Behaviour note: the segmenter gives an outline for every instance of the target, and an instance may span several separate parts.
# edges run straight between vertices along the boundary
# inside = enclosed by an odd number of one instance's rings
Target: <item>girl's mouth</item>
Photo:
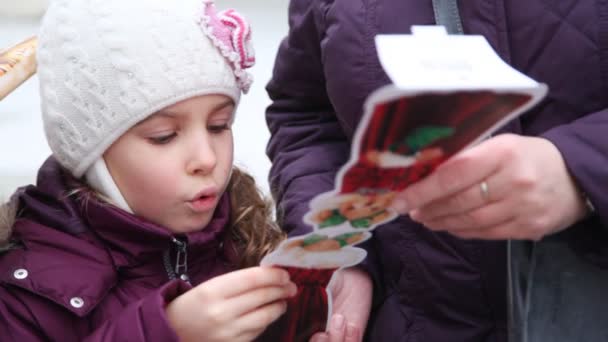
[[[217,198],[214,194],[209,196],[201,196],[195,199],[188,202],[188,204],[193,211],[198,212],[205,212],[210,210],[213,209]]]

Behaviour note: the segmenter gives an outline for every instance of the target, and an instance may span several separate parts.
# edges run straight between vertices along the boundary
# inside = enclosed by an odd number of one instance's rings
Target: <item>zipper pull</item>
[[[180,279],[184,281],[189,282],[189,278],[187,274],[188,269],[187,260],[187,242],[181,241],[174,237],[172,241],[176,244],[177,248],[176,259],[174,270],[176,274]]]

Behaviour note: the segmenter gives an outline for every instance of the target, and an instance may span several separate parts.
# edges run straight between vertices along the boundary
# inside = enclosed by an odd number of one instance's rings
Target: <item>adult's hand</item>
[[[367,273],[355,267],[342,270],[337,273],[330,284],[330,291],[332,295],[332,309],[333,311],[329,326],[328,331],[316,334],[311,338],[311,342],[357,342],[361,341],[368,321],[371,306],[373,287],[370,277]]]
[[[458,154],[440,166],[429,176],[398,194],[392,204],[394,209],[433,230],[446,231],[463,238],[498,239],[515,239],[538,240],[545,236],[564,229],[587,215],[587,207],[573,179],[569,173],[559,150],[549,141],[542,138],[505,134],[494,137]]]

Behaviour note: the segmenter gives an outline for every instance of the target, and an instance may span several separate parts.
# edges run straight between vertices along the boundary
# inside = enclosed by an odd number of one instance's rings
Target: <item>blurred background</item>
[[[263,191],[269,195],[267,176],[271,164],[265,154],[265,149],[269,136],[264,117],[264,109],[270,102],[264,88],[270,77],[275,56],[280,40],[287,34],[287,0],[265,0],[260,2],[248,0],[216,0],[217,9],[234,8],[248,18],[253,30],[253,42],[256,53],[257,64],[250,70],[255,80],[250,92],[242,98],[234,128],[235,142],[235,163],[253,174]],[[34,183],[37,169],[50,153],[44,137],[41,120],[37,77],[35,75],[0,102],[0,201],[6,200],[17,186]],[[7,47],[37,33],[38,26],[49,0],[0,0],[0,49]]]

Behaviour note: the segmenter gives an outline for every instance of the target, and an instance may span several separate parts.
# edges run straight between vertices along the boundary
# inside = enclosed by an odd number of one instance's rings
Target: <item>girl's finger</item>
[[[272,286],[283,286],[289,284],[289,274],[284,270],[278,268],[266,267],[251,267],[221,275],[205,282],[195,289],[199,288],[216,298],[230,298],[252,290],[258,288],[262,288]]]
[[[261,333],[269,325],[285,313],[287,309],[287,303],[284,301],[278,301],[258,308],[237,318],[231,323],[234,328],[238,329],[242,332],[241,335],[254,333],[256,332]]]
[[[310,340],[310,342],[328,342],[329,340],[329,336],[327,333],[323,332],[319,333],[317,333],[312,336]]]
[[[228,299],[223,306],[226,311],[231,313],[235,317],[241,316],[258,308],[277,301],[287,299],[295,295],[297,291],[296,285],[292,283],[288,283],[286,286],[273,286],[255,289],[237,296]]]

